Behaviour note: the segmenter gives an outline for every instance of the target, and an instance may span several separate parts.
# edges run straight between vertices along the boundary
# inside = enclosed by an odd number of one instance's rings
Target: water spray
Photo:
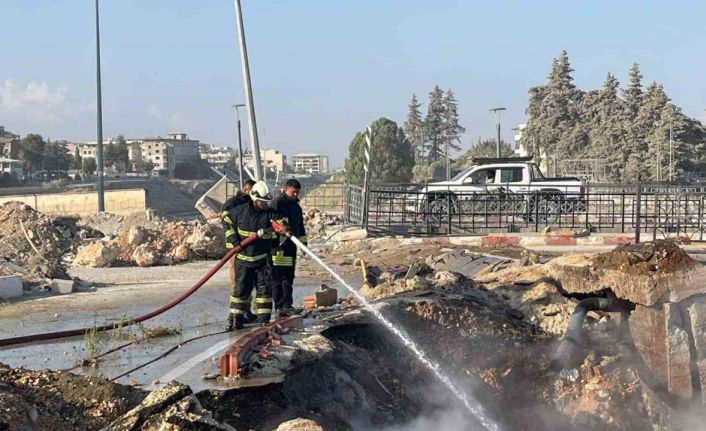
[[[478,403],[470,399],[469,395],[455,385],[447,375],[441,370],[439,365],[428,358],[425,352],[404,333],[388,320],[379,310],[372,306],[368,300],[355,289],[347,283],[334,271],[299,240],[280,225],[272,220],[272,225],[275,231],[287,237],[300,249],[314,260],[342,285],[353,294],[356,299],[384,325],[389,330],[401,340],[405,346],[409,348],[426,367],[431,370],[436,377],[462,402],[464,406],[478,421],[487,431],[499,431],[499,427]]]

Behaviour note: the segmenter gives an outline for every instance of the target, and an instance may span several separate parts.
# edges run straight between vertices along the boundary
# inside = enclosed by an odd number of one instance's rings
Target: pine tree
[[[640,73],[639,64],[634,62],[629,71],[629,81],[628,88],[622,93],[625,100],[629,114],[630,114],[631,118],[635,118],[639,110],[641,104],[643,91],[642,90],[642,85],[641,81],[644,76]]]
[[[461,149],[460,144],[462,134],[467,130],[459,124],[458,103],[451,89],[448,89],[444,97],[444,110],[445,140],[449,148],[458,151]]]
[[[428,147],[426,157],[427,163],[432,163],[444,158],[444,146],[446,134],[446,126],[445,122],[446,118],[444,99],[444,91],[436,84],[429,94],[427,114],[424,123],[425,135]]]
[[[79,169],[79,171],[82,167],[82,159],[78,145],[77,144],[73,158],[73,162],[72,165],[73,169]]]
[[[522,136],[521,144],[534,156],[546,154],[551,161],[550,168],[568,157],[576,158],[597,159],[607,164],[609,179],[628,182],[667,179],[669,175],[669,130],[671,124],[673,136],[674,174],[679,175],[688,170],[706,169],[706,129],[699,122],[684,115],[671,103],[662,86],[656,83],[643,90],[641,73],[637,63],[630,68],[628,87],[621,92],[616,77],[608,73],[601,89],[584,92],[574,87],[571,76],[571,70],[567,55],[563,52],[554,62],[546,84],[529,89],[528,120]]]
[[[407,118],[403,125],[403,129],[411,143],[416,162],[422,160],[424,153],[424,121],[422,117],[420,109],[421,105],[414,93],[408,107],[408,113]]]

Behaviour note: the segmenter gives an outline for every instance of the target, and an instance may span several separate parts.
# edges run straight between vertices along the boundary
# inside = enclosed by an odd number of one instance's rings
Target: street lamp
[[[263,179],[260,157],[259,144],[254,106],[250,73],[243,22],[241,4],[241,0],[234,0],[234,4],[236,13],[236,22],[238,31],[243,79],[246,101],[249,126],[250,142],[252,149],[252,155],[254,163],[254,179],[258,181]]]
[[[95,0],[95,7],[96,64],[97,108],[97,146],[96,150],[97,172],[97,208],[98,212],[105,212],[104,193],[104,183],[103,172],[104,168],[103,159],[103,142],[102,119],[101,75],[100,58],[99,14],[99,0]]]
[[[244,104],[236,104],[231,106],[236,109],[238,140],[239,167],[239,175],[240,187],[242,190],[244,178],[243,175],[244,170],[243,163],[242,138],[241,133],[241,123],[239,115],[239,108],[247,106]]]
[[[506,110],[506,108],[504,107],[498,107],[490,109],[490,112],[495,112],[496,122],[497,137],[496,148],[496,157],[500,158],[500,151],[501,133],[500,112]]]

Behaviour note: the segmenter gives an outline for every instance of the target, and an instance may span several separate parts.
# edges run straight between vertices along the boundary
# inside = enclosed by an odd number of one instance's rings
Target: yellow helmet
[[[258,181],[253,185],[251,190],[249,194],[252,200],[255,201],[259,200],[264,201],[272,201],[272,196],[270,193],[268,185],[263,181]]]

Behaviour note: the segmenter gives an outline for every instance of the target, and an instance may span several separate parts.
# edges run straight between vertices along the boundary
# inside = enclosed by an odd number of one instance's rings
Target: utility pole
[[[670,119],[669,132],[669,179],[672,183],[674,179],[673,174],[673,121],[671,117]]]
[[[445,147],[446,167],[446,181],[450,181],[450,163],[448,147],[448,139],[445,143]]]
[[[243,162],[242,139],[241,130],[241,123],[239,115],[239,108],[245,107],[245,104],[237,104],[232,106],[236,111],[237,122],[238,140],[239,169],[239,180],[240,184],[239,185],[242,190],[244,182],[244,178],[243,173],[244,173]]]
[[[500,158],[500,151],[501,133],[500,112],[506,110],[506,108],[504,107],[496,107],[498,108],[494,108],[490,109],[490,111],[495,113],[496,121],[497,138],[496,147],[496,157]]]
[[[97,192],[97,208],[98,212],[105,212],[103,169],[104,171],[103,154],[103,142],[102,119],[101,75],[100,56],[99,14],[99,0],[95,0],[95,14],[96,36],[96,74],[97,96],[97,148],[96,152],[97,172],[97,182],[96,186]]]
[[[256,121],[249,66],[243,22],[241,4],[240,0],[234,0],[239,39],[241,58],[241,62],[249,125],[249,133],[253,159],[255,180],[258,181],[263,179],[260,155]]]

